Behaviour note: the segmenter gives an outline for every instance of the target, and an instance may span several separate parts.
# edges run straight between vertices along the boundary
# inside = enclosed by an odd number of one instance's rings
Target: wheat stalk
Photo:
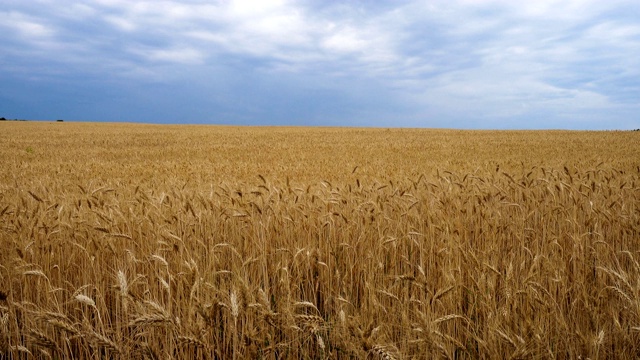
[[[160,314],[152,314],[150,315],[145,315],[138,317],[133,320],[129,322],[128,327],[148,326],[156,326],[173,325],[173,320],[164,315]]]
[[[0,354],[6,354],[9,349],[9,312],[0,311]]]
[[[55,340],[43,333],[37,329],[29,329],[29,336],[34,343],[35,344],[50,350],[59,351],[59,348]]]
[[[83,333],[89,338],[89,342],[92,346],[97,348],[106,350],[116,355],[122,352],[119,346],[115,342],[103,335],[97,333],[94,331],[90,330]]]

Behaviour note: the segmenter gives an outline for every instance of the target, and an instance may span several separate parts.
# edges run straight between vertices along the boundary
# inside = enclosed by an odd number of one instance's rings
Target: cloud
[[[148,49],[130,49],[131,52],[139,55],[148,61],[155,62],[165,62],[189,65],[198,64],[202,64],[204,60],[204,54],[200,51],[196,49],[187,47],[175,47],[177,48],[157,49],[152,48]]]
[[[532,120],[543,115],[558,121],[599,113],[601,128],[613,122],[629,124],[621,119],[637,109],[640,96],[640,5],[630,0],[597,1],[591,0],[516,2],[506,0],[408,1],[381,1],[376,3],[305,1],[240,1],[168,0],[156,1],[94,0],[65,2],[40,0],[31,2],[12,1],[3,9],[0,30],[9,35],[0,40],[5,55],[0,55],[0,74],[16,78],[74,80],[80,73],[96,82],[94,86],[127,86],[133,82],[141,84],[174,84],[212,95],[211,110],[245,119],[259,115],[267,121],[303,121],[303,110],[288,114],[294,102],[307,104],[309,120],[331,116],[355,122],[358,117],[370,118],[372,125],[385,123],[427,126],[445,124],[480,127],[495,119],[527,127],[550,123]],[[248,112],[245,97],[250,92],[255,113]],[[329,111],[331,106],[311,106],[316,101],[340,104]]]
[[[37,47],[47,48],[51,40],[56,34],[56,29],[45,20],[17,11],[5,11],[0,13],[3,20],[0,24],[0,28],[6,36],[13,38],[15,43],[20,43],[25,45],[30,48]]]
[[[569,114],[577,116],[594,109],[615,109],[615,102],[621,100],[617,90],[606,85],[603,80],[616,71],[628,72],[638,68],[636,57],[630,56],[629,49],[637,48],[639,39],[635,34],[635,25],[611,19],[600,13],[607,13],[601,8],[584,11],[576,11],[586,3],[573,2],[570,7],[556,2],[539,3],[535,6],[517,8],[493,2],[489,3],[476,3],[470,8],[459,8],[451,12],[450,18],[442,17],[439,21],[446,30],[434,30],[439,36],[443,36],[445,44],[438,47],[446,59],[467,59],[455,67],[432,77],[423,90],[424,97],[439,99],[442,109],[462,107],[476,114],[484,114],[488,117],[507,117],[544,110],[551,114]],[[494,15],[488,19],[477,19],[470,12],[490,13]],[[594,34],[614,34],[615,40],[608,39]],[[471,18],[471,21],[455,21],[453,13],[464,19]],[[457,45],[464,44],[459,55],[455,54],[459,49]],[[626,42],[622,47],[614,46],[618,42]],[[431,106],[437,106],[432,101],[426,100]],[[569,12],[570,16],[558,15]],[[604,32],[598,28],[607,27]],[[473,116],[463,111],[464,115]]]

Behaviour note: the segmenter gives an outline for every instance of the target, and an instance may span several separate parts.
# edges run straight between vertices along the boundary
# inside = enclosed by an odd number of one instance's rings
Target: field
[[[243,359],[640,358],[640,132],[474,131],[398,129],[271,128],[80,123],[0,122],[0,358],[159,359]]]

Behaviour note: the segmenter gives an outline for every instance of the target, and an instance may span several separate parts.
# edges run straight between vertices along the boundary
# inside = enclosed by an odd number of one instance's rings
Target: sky
[[[131,0],[0,0],[0,118],[206,124],[396,127],[483,129],[640,129],[640,0],[544,0],[526,1],[504,0],[363,1],[207,0],[139,1]]]

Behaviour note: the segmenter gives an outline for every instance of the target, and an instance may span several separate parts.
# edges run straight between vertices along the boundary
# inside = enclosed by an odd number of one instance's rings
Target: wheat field
[[[90,123],[0,122],[0,359],[351,359],[640,358],[640,132],[509,131],[191,126]]]

